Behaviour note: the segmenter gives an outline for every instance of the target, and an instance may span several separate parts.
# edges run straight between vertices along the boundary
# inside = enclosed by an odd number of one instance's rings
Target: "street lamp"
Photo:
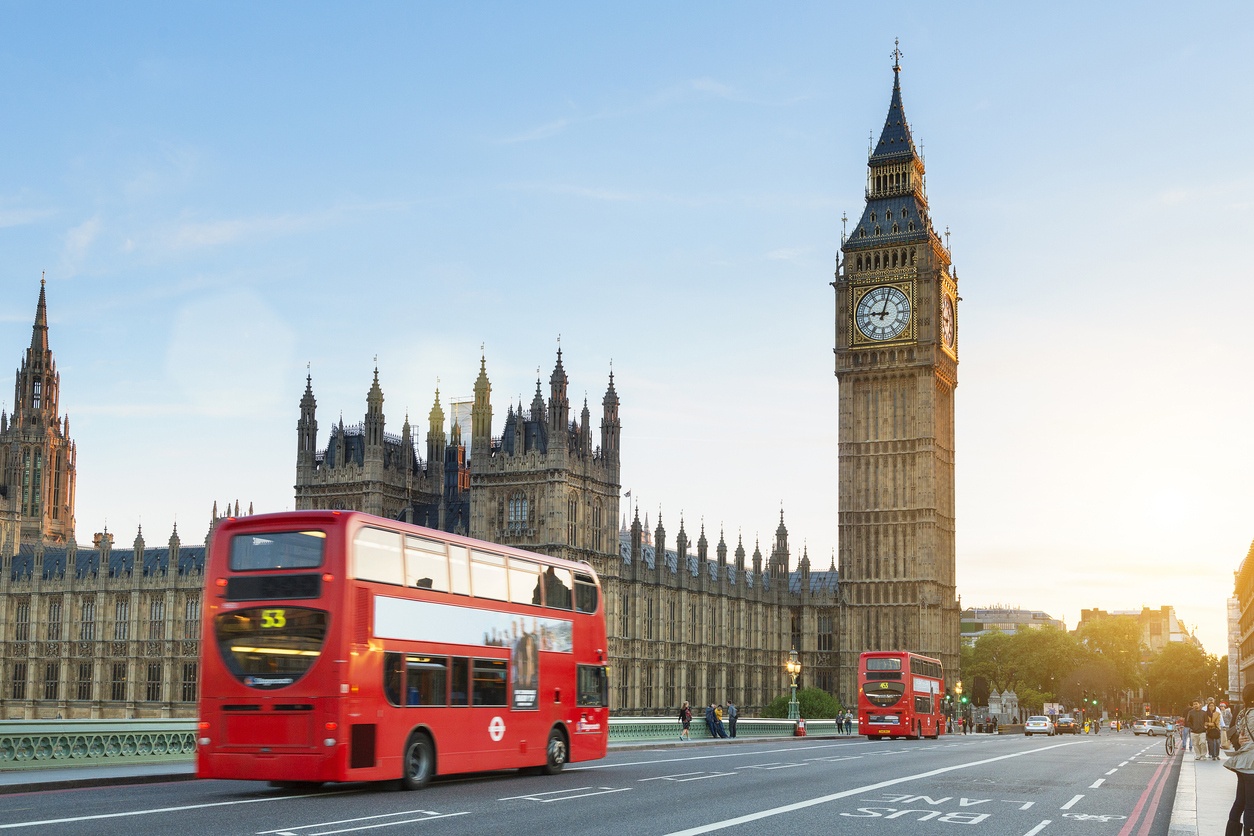
[[[797,652],[795,648],[790,650],[789,658],[785,665],[786,672],[791,676],[791,699],[789,703],[788,714],[788,719],[792,720],[796,720],[800,718],[799,705],[797,699],[797,678],[802,669],[802,665],[799,660]]]

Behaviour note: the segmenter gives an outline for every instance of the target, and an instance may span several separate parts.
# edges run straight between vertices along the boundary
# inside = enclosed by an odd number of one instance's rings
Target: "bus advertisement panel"
[[[902,737],[912,739],[923,737],[935,738],[946,732],[943,700],[944,692],[944,673],[940,661],[905,651],[876,651],[861,653],[858,680],[858,711],[860,732],[869,739]]]
[[[214,531],[207,562],[197,771],[200,777],[268,780],[280,784],[400,779],[407,788],[417,788],[437,774],[530,767],[554,773],[567,762],[604,758],[608,739],[608,693],[605,620],[599,582],[591,567],[354,512],[304,511],[226,519]]]

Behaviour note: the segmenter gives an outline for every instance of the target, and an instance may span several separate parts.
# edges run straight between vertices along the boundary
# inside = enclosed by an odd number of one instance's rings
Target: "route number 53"
[[[261,622],[260,626],[264,629],[274,629],[284,627],[286,622],[284,609],[263,609],[261,612]]]

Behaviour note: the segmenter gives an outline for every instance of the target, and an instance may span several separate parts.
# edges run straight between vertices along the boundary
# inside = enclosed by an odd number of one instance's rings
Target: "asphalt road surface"
[[[6,796],[0,806],[0,832],[71,834],[250,834],[256,836],[328,836],[332,834],[564,834],[793,834],[797,833],[966,834],[985,836],[1166,836],[1180,759],[1166,760],[1162,739],[1122,734],[1064,737],[950,736],[934,741],[868,741],[858,738],[695,744],[611,753],[604,761],[571,765],[557,777],[501,772],[437,780],[419,792],[403,792],[386,785],[328,785],[313,791],[275,790],[260,782],[202,781],[34,792]]]

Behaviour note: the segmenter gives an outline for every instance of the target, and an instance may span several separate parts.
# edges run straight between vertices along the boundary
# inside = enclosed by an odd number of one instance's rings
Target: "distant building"
[[[1241,657],[1240,644],[1241,638],[1240,619],[1241,613],[1240,600],[1234,596],[1227,600],[1228,685],[1228,694],[1229,700],[1239,702],[1244,682],[1239,662]]]
[[[1110,618],[1131,619],[1138,623],[1140,630],[1140,642],[1145,659],[1161,651],[1171,642],[1190,642],[1200,647],[1200,642],[1192,635],[1178,618],[1172,606],[1163,606],[1157,609],[1146,607],[1139,611],[1118,611],[1110,612],[1100,609],[1082,609],[1077,631],[1083,629],[1084,625],[1095,620]]]
[[[1235,659],[1238,673],[1236,680],[1238,684],[1254,682],[1254,615],[1254,543],[1251,547],[1235,572],[1234,596],[1238,603],[1237,633],[1235,647],[1229,651],[1230,665]],[[1230,692],[1232,686],[1230,674]]]
[[[1045,612],[1006,607],[989,607],[987,608],[968,608],[962,611],[960,619],[961,638],[964,645],[972,645],[979,637],[991,632],[1013,634],[1023,629],[1038,629],[1049,625],[1065,632],[1066,628],[1064,620],[1054,618]]]
[[[113,549],[114,535],[106,531],[94,535],[92,548],[79,548],[74,538],[75,446],[69,437],[69,421],[59,413],[59,376],[49,347],[45,289],[42,281],[31,343],[18,373],[13,414],[0,416],[0,719],[195,717],[198,692],[204,546],[182,546],[176,527],[164,547],[148,548],[140,531],[129,549]]]

